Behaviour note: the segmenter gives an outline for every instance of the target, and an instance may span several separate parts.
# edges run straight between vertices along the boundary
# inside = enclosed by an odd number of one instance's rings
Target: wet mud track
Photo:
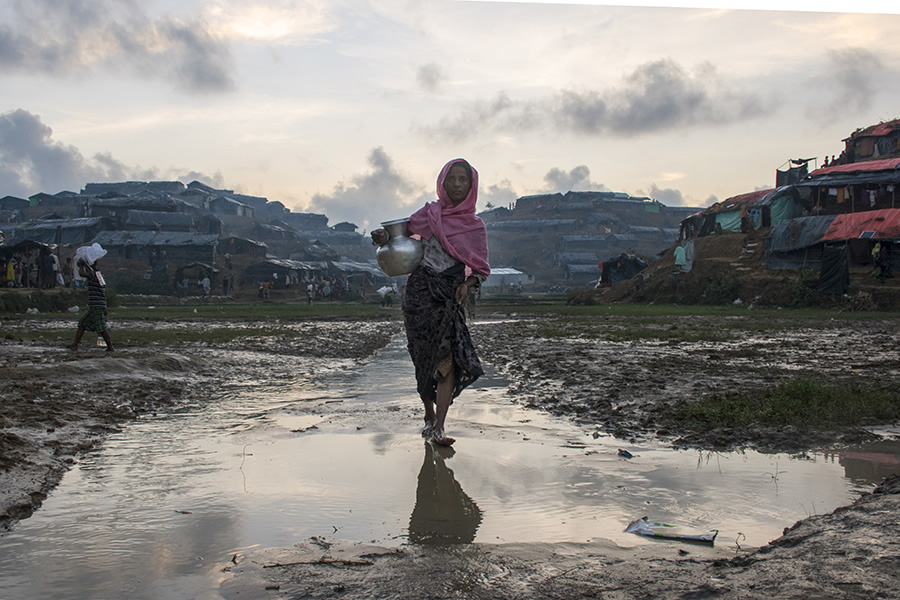
[[[227,598],[499,598],[593,597],[626,598],[738,597],[757,598],[784,597],[887,598],[900,596],[897,558],[900,548],[889,533],[896,525],[900,486],[895,478],[849,507],[801,521],[770,545],[726,560],[699,560],[687,549],[668,545],[626,550],[604,543],[568,544],[474,544],[450,547],[378,548],[356,543],[311,539],[292,548],[248,553],[230,566],[221,594]],[[545,409],[626,439],[657,435],[701,447],[755,447],[777,451],[818,445],[825,439],[815,436],[799,440],[789,431],[769,430],[706,433],[669,431],[655,407],[678,398],[728,389],[766,385],[803,373],[838,381],[870,376],[899,377],[896,321],[809,326],[769,327],[769,332],[751,332],[726,318],[674,318],[664,323],[560,318],[490,319],[483,316],[471,327],[483,359],[510,379],[510,401]],[[327,358],[336,366],[367,357],[400,330],[397,321],[378,323],[320,323],[309,326],[308,335],[281,340],[244,340],[226,347],[251,351],[214,353],[215,345],[173,348],[127,348],[110,357],[92,349],[73,355],[59,348],[3,341],[0,384],[5,401],[0,411],[4,523],[10,525],[30,514],[79,455],[103,443],[103,437],[142,413],[205,402],[226,374],[230,385],[272,386],[298,376],[296,357]],[[321,359],[308,362],[309,369],[323,368]]]

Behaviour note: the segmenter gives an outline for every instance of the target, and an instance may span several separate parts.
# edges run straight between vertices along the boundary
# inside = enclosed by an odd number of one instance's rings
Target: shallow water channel
[[[219,397],[202,405],[142,418],[109,437],[101,450],[85,457],[68,473],[39,510],[0,539],[0,586],[4,597],[22,599],[88,598],[95,599],[216,599],[228,565],[260,548],[285,547],[314,536],[393,545],[442,542],[553,542],[609,538],[621,546],[663,543],[623,532],[629,522],[640,517],[720,531],[714,547],[689,545],[689,552],[702,556],[732,556],[737,547],[764,546],[797,520],[847,504],[886,475],[900,470],[900,442],[886,442],[833,454],[810,452],[802,456],[676,451],[659,444],[630,445],[548,415],[516,406],[506,391],[506,382],[490,373],[463,394],[451,410],[448,432],[459,440],[452,450],[434,449],[419,437],[420,419],[411,363],[399,336],[369,361],[320,361],[314,375],[270,381],[225,381]],[[619,449],[630,451],[632,459],[619,456]]]

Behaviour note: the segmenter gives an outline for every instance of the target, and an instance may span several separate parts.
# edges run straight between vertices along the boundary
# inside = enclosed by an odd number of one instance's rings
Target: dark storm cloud
[[[587,191],[611,191],[603,184],[590,181],[590,169],[585,165],[579,165],[567,172],[561,169],[555,167],[549,170],[544,176],[544,180],[547,184],[546,191],[553,193],[557,192],[564,193],[574,190]]]
[[[367,161],[371,171],[353,177],[350,184],[338,183],[331,194],[315,194],[311,200],[310,210],[327,214],[334,222],[349,221],[364,229],[367,221],[369,230],[375,228],[379,222],[407,216],[420,207],[421,203],[419,199],[409,200],[410,195],[415,193],[417,187],[394,168],[393,159],[380,147],[372,150]],[[428,199],[432,200],[433,192]]]
[[[167,17],[155,19],[144,13],[139,3],[125,0],[11,0],[2,10],[5,17],[0,24],[0,72],[34,73],[58,76],[74,76],[102,67],[130,70],[138,77],[168,80],[177,87],[196,92],[219,91],[234,88],[230,49],[200,21],[184,21]]]
[[[225,179],[221,171],[217,171],[212,175],[194,171],[188,171],[178,176],[177,180],[187,183],[194,181],[198,181],[215,189],[226,189]]]
[[[80,191],[86,183],[134,180],[145,181],[177,178],[185,183],[195,179],[219,188],[225,187],[221,173],[211,177],[194,172],[177,177],[186,170],[172,170],[172,173],[129,166],[116,159],[110,153],[100,153],[86,159],[76,147],[54,140],[52,128],[41,121],[40,117],[22,109],[0,114],[0,196],[9,195],[25,197],[41,192],[54,194],[64,190]]]
[[[704,64],[690,74],[672,60],[664,59],[642,65],[625,77],[620,86],[602,90],[563,90],[554,97],[542,101],[516,102],[503,92],[494,100],[470,104],[458,117],[442,120],[435,129],[454,139],[488,130],[515,133],[539,128],[559,130],[582,135],[627,137],[688,127],[725,124],[744,121],[764,115],[772,110],[771,106],[755,94],[729,88],[712,65]]]
[[[873,99],[879,90],[878,82],[883,77],[885,69],[879,57],[867,50],[860,48],[848,48],[839,50],[828,50],[829,68],[827,77],[831,91],[835,94],[834,98],[825,109],[826,114],[833,116],[866,110],[871,107]]]
[[[655,184],[651,184],[651,188],[647,196],[654,200],[656,200],[667,206],[687,206],[688,204],[681,191],[673,188],[660,188]]]
[[[443,69],[438,63],[429,63],[420,66],[417,71],[417,82],[420,88],[427,92],[434,92],[438,90],[441,82],[446,75]]]
[[[92,168],[76,148],[52,140],[52,129],[41,122],[39,117],[21,109],[0,115],[0,193],[26,197],[40,191],[55,193],[66,189],[78,191],[86,180],[95,180],[100,172],[99,168]]]
[[[520,110],[505,93],[500,93],[492,101],[477,101],[467,104],[461,112],[454,117],[442,119],[434,129],[442,135],[449,137],[451,141],[462,141],[476,134],[485,127],[491,127],[502,129],[502,125],[509,117],[514,115]]]

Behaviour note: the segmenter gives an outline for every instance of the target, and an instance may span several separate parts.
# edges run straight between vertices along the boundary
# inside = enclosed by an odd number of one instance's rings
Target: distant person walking
[[[11,288],[16,287],[16,262],[14,258],[10,256],[6,269],[6,285]]]
[[[84,333],[89,330],[98,333],[104,340],[108,352],[114,351],[106,319],[108,313],[107,306],[106,283],[97,267],[98,260],[108,253],[97,242],[91,246],[84,246],[77,249],[75,259],[76,264],[81,276],[85,279],[88,296],[88,312],[79,319],[75,340],[68,348],[76,352]]]

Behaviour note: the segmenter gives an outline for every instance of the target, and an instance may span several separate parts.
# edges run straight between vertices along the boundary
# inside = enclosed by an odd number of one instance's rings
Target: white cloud
[[[300,2],[293,0],[268,0],[264,2],[226,1],[220,0],[205,5],[205,16],[215,29],[230,38],[249,40],[272,44],[295,44],[333,31],[338,25],[331,10],[333,3],[311,0]]]
[[[407,216],[419,208],[423,197],[421,190],[417,185],[395,167],[393,159],[380,147],[371,150],[367,161],[370,168],[368,172],[354,175],[348,184],[338,182],[330,194],[318,194],[314,195],[307,210],[326,213],[331,224],[348,220],[363,229],[371,231],[381,222]]]
[[[85,157],[78,148],[55,139],[51,127],[42,122],[41,118],[25,110],[20,109],[0,115],[0,194],[27,197],[39,191],[53,194],[64,190],[79,191],[86,183],[111,181],[176,179],[183,177],[221,184],[224,180],[220,172],[210,177],[197,172],[172,167],[165,169],[148,169],[127,165],[108,152],[98,153],[91,157]]]
[[[603,184],[591,181],[590,176],[590,169],[585,165],[579,165],[567,172],[559,168],[555,167],[549,170],[544,176],[544,180],[547,185],[544,191],[551,193],[559,192],[564,193],[575,190],[582,191],[612,191]]]

